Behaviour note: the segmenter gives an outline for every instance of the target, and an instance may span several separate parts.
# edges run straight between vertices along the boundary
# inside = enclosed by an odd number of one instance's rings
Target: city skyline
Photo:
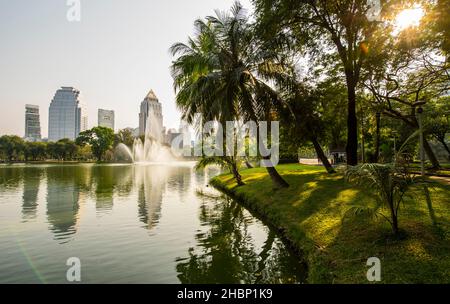
[[[223,0],[199,0],[194,3],[174,1],[156,2],[137,0],[131,5],[125,1],[115,0],[81,1],[81,22],[69,22],[66,18],[68,7],[65,1],[44,0],[37,2],[19,0],[12,2],[0,2],[0,37],[4,43],[0,44],[0,50],[3,55],[0,59],[0,82],[3,86],[0,92],[0,105],[8,110],[0,113],[0,135],[24,135],[23,110],[25,103],[39,106],[41,110],[40,114],[42,138],[48,138],[48,106],[56,90],[63,86],[75,87],[81,91],[81,99],[87,104],[88,128],[96,126],[97,109],[113,109],[117,114],[115,125],[117,131],[128,127],[135,128],[139,125],[138,115],[140,102],[151,87],[163,103],[162,113],[165,118],[167,129],[179,127],[180,115],[175,106],[175,94],[169,68],[173,59],[168,50],[173,43],[187,40],[194,28],[193,21],[197,18],[213,14],[215,9],[227,10],[233,1]],[[245,7],[250,8],[250,1],[241,1]]]
[[[86,105],[80,98],[81,92],[77,89],[73,87],[60,87],[56,92],[48,107],[49,113],[49,137],[44,139],[41,135],[41,126],[39,106],[28,104],[25,105],[25,135],[23,139],[33,141],[55,141],[66,138],[75,140],[79,133],[88,129],[87,124],[88,118],[85,111]],[[138,129],[129,127],[123,129],[138,130],[136,137],[145,135],[148,123],[151,115],[152,122],[149,130],[152,134],[156,132],[160,135],[159,140],[165,141],[167,135],[179,134],[175,128],[166,128],[163,123],[162,105],[153,90],[151,89],[140,104],[139,121]],[[115,131],[115,110],[98,108],[97,111],[97,122],[96,126],[107,127]],[[184,123],[180,122],[180,126]]]

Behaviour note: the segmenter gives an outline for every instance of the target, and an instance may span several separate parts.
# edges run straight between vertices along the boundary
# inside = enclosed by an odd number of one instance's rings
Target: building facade
[[[85,106],[80,102],[80,91],[79,91],[72,87],[62,87],[61,89],[57,90],[51,103],[49,109],[49,128],[48,137],[49,141],[57,141],[65,138],[75,140],[80,132],[87,130],[87,114]]]
[[[107,127],[113,130],[115,129],[115,114],[113,110],[98,109],[98,126],[105,127]]]
[[[150,91],[141,103],[140,107],[139,122],[139,136],[145,135],[148,127],[149,134],[161,141],[163,134],[163,125],[162,106],[152,89]]]
[[[41,132],[40,121],[39,106],[35,105],[31,105],[27,104],[25,107],[25,139],[31,141],[40,141],[41,139]]]

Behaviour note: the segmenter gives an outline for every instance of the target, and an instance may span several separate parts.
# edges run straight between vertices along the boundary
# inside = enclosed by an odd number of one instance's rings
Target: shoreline
[[[374,201],[361,189],[355,189],[345,182],[340,174],[330,176],[320,169],[297,165],[282,165],[277,168],[279,172],[291,185],[289,189],[273,190],[271,182],[264,169],[247,169],[240,171],[245,185],[237,187],[232,176],[228,174],[219,175],[210,180],[210,185],[219,191],[233,198],[276,230],[279,234],[307,265],[307,284],[366,284],[371,283],[366,279],[368,257],[377,257],[381,259],[383,268],[381,284],[402,283],[449,283],[450,248],[448,224],[449,185],[437,185],[432,192],[432,202],[437,223],[430,221],[428,210],[419,188],[417,193],[418,199],[405,202],[406,207],[400,212],[400,228],[405,236],[400,239],[392,238],[390,225],[381,218],[369,219],[361,217],[347,218],[346,212],[355,202],[370,205]]]
[[[136,164],[133,162],[107,161],[97,162],[99,161],[64,161],[50,160],[48,161],[30,161],[26,162],[24,161],[4,162],[0,162],[0,166],[4,166],[25,165],[73,165],[81,164],[114,165],[129,165]],[[191,159],[187,158],[189,159],[182,159],[174,161],[175,162],[195,162],[199,160],[195,159]]]
[[[270,214],[261,209],[259,202],[243,193],[239,193],[228,187],[216,177],[214,177],[208,183],[220,192],[235,200],[244,207],[254,216],[276,231],[287,247],[294,252],[299,259],[301,263],[305,263],[307,271],[306,283],[310,285],[309,278],[310,268],[314,259],[312,254],[309,249],[305,246],[300,245],[300,242],[290,235],[287,228],[282,226],[276,219],[271,217]]]

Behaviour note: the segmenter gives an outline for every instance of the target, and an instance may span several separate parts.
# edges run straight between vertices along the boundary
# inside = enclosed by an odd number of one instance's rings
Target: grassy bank
[[[366,276],[367,268],[366,264],[368,257],[377,257],[381,259],[382,273],[382,283],[450,283],[450,186],[438,185],[431,189],[432,204],[428,204],[422,189],[415,188],[411,198],[407,197],[400,213],[399,224],[404,236],[401,240],[392,239],[389,225],[382,217],[374,218],[346,216],[347,211],[354,205],[373,204],[373,199],[366,193],[348,185],[340,174],[329,176],[321,168],[295,164],[281,165],[277,168],[282,175],[291,185],[289,189],[273,190],[270,179],[263,168],[243,170],[242,174],[245,186],[237,187],[231,175],[222,175],[213,179],[210,184],[238,198],[241,202],[280,229],[284,236],[297,248],[303,252],[309,265],[309,283],[368,283]]]

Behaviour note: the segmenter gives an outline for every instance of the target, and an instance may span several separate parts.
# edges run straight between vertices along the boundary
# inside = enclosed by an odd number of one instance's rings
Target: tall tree
[[[45,159],[46,155],[47,144],[43,142],[27,142],[25,148],[26,159],[30,158],[35,161],[37,160],[41,160]]]
[[[375,96],[374,104],[384,115],[401,121],[412,129],[419,129],[419,124],[417,111],[421,106],[427,111],[436,99],[450,89],[450,79],[448,58],[445,57],[445,45],[440,40],[445,37],[445,31],[441,33],[436,27],[445,13],[442,8],[446,7],[439,1],[418,1],[422,6],[424,16],[418,26],[409,26],[398,32],[393,31],[385,40],[385,46],[379,53],[383,56],[377,60],[368,60],[367,69],[363,72],[364,86]],[[411,1],[390,1],[394,3],[391,8],[391,15],[417,4]],[[439,163],[429,143],[425,139],[423,148],[434,168],[439,168]]]
[[[328,173],[335,173],[334,169],[331,165],[320,143],[325,137],[326,123],[324,119],[322,103],[322,96],[320,91],[307,86],[306,81],[304,86],[297,79],[296,73],[292,72],[292,74],[286,77],[277,77],[276,82],[279,89],[282,93],[280,93],[283,101],[280,111],[284,122],[291,124],[287,129],[291,141],[295,143],[299,144],[305,141],[311,142],[313,146],[317,156],[321,161]]]
[[[116,146],[121,143],[125,144],[127,146],[131,149],[133,146],[134,141],[135,139],[131,130],[129,129],[121,129],[116,135],[115,133],[114,142],[114,146]]]
[[[447,139],[447,135],[450,134],[450,97],[446,96],[438,99],[426,113],[424,125],[425,125],[425,133],[430,136],[434,139],[439,142],[448,154],[448,158],[450,161],[450,148]]]
[[[419,129],[418,112],[419,107],[430,108],[435,100],[450,89],[450,79],[448,75],[448,64],[431,55],[425,55],[423,50],[411,49],[402,49],[394,56],[387,66],[370,72],[365,85],[372,93],[375,98],[374,103],[377,107],[381,108],[384,114],[388,116],[399,120],[406,124],[413,129]],[[427,140],[424,140],[424,149],[434,168],[439,168],[440,164]]]
[[[234,3],[230,14],[220,12],[216,12],[216,16],[210,16],[203,20],[197,20],[195,23],[197,35],[193,38],[189,38],[188,44],[180,43],[174,44],[171,48],[171,52],[176,58],[172,66],[175,88],[177,92],[176,102],[183,113],[183,118],[192,123],[196,113],[201,113],[205,122],[215,120],[221,122],[229,120],[236,120],[271,121],[277,95],[262,76],[266,70],[271,68],[271,63],[264,54],[264,50],[258,42],[244,9],[239,3]],[[288,183],[282,178],[274,167],[267,167],[268,172],[276,187],[289,187]]]
[[[356,0],[331,1],[324,0],[254,0],[256,7],[257,17],[261,26],[277,33],[288,33],[293,36],[297,44],[309,52],[309,59],[322,66],[325,62],[337,62],[329,59],[335,57],[340,63],[340,68],[344,75],[347,88],[347,161],[349,165],[356,165],[358,161],[357,149],[358,145],[357,131],[358,127],[356,112],[356,92],[360,79],[361,70],[369,53],[369,48],[376,48],[375,45],[379,43],[374,41],[374,34],[377,30],[379,23],[375,20],[368,20],[369,13],[372,8],[372,1]]]
[[[94,155],[98,161],[102,161],[106,152],[111,149],[114,142],[114,132],[112,129],[105,127],[94,127],[93,129],[81,132],[76,140],[76,143],[81,146],[88,144],[91,146],[92,151]]]
[[[21,138],[17,136],[11,136],[5,135],[1,137],[0,138],[0,149],[2,152],[6,157],[7,161],[11,162],[15,160],[19,160],[19,159],[23,153],[25,148],[25,144],[22,138]]]

